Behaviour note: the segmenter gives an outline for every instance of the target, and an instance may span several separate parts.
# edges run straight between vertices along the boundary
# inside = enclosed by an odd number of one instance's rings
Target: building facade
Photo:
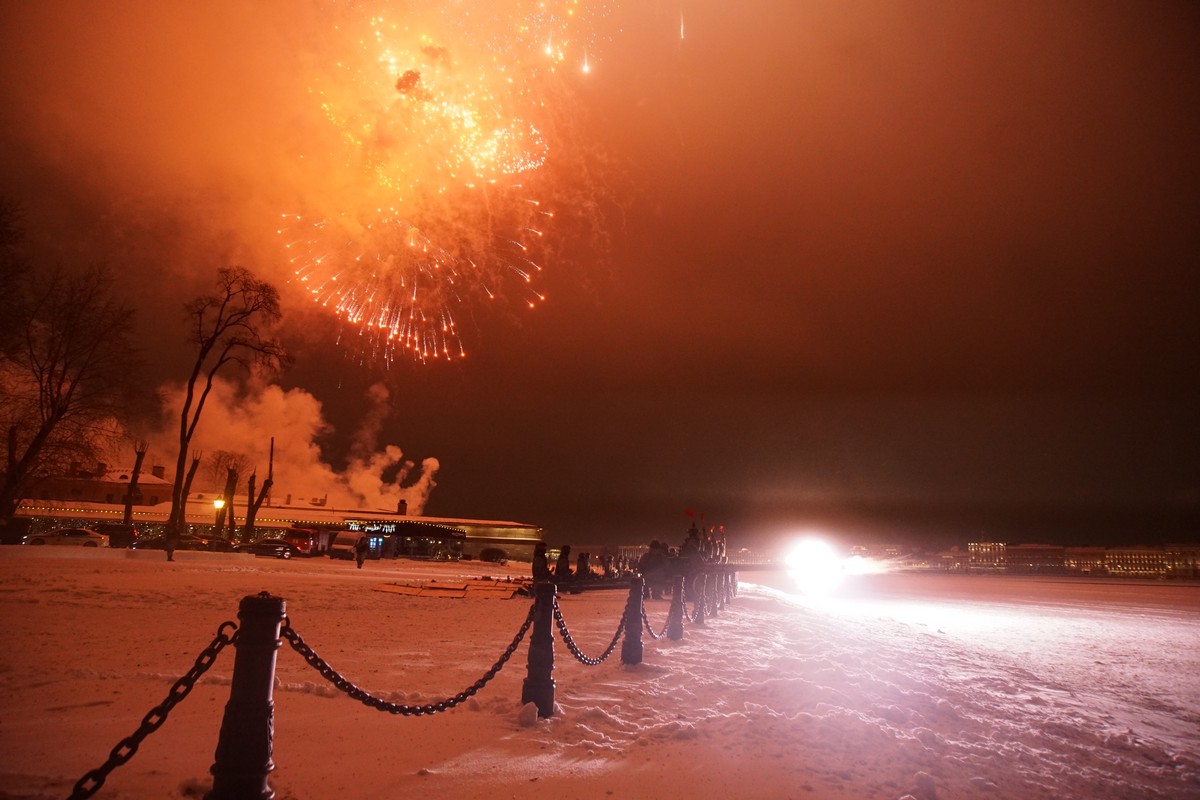
[[[1086,547],[1066,547],[1054,545],[1028,544],[1014,545],[995,542],[969,543],[966,555],[956,548],[940,554],[941,569],[945,571],[972,573],[1036,574],[1105,577],[1193,579],[1200,577],[1200,544],[1171,544],[1160,546]]]
[[[132,480],[132,467],[110,466],[101,462],[93,469],[82,468],[79,464],[72,464],[66,476],[41,479],[29,492],[30,500],[69,500],[77,502],[115,504],[124,505],[129,497]],[[172,483],[165,479],[165,467],[157,465],[139,473],[137,486],[133,488],[132,504],[136,506],[153,506],[171,500]]]
[[[369,535],[374,556],[385,555],[388,547],[397,544],[389,537],[410,537],[413,524],[462,534],[460,553],[462,558],[479,558],[490,554],[493,560],[531,560],[534,547],[542,538],[541,527],[520,522],[415,516],[394,512],[364,509],[343,509],[310,506],[264,505],[255,516],[256,536],[278,535],[293,528],[330,531],[363,531]],[[16,516],[28,519],[32,533],[59,527],[77,526],[82,527],[101,522],[121,522],[125,505],[100,502],[30,499],[22,502]],[[184,520],[189,532],[213,536],[218,510],[214,503],[215,495],[199,493],[189,497]],[[163,534],[170,508],[169,502],[161,502],[153,506],[134,506],[132,520],[142,537]],[[240,530],[245,521],[245,498],[239,498],[234,505],[220,510],[233,515],[236,528]]]

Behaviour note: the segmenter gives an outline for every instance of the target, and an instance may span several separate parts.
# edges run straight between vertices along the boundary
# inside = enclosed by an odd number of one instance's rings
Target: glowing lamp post
[[[225,500],[218,496],[213,502],[215,516],[214,523],[214,534],[219,535],[223,526],[222,511],[225,504]]]

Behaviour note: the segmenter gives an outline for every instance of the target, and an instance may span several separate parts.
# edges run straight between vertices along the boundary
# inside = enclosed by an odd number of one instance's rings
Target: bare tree
[[[267,477],[256,497],[256,486],[257,476],[256,471],[251,473],[248,479],[247,508],[242,534],[242,541],[253,541],[255,537],[255,527],[256,517],[265,499],[269,496],[273,483],[273,468],[274,438],[272,437],[270,445],[270,453]]]
[[[207,471],[214,485],[222,481],[221,474],[223,472],[223,489],[220,494],[221,503],[216,515],[216,521],[214,527],[214,535],[224,536],[225,522],[228,518],[229,533],[227,537],[232,539],[236,529],[235,524],[234,504],[240,475],[250,466],[250,460],[245,454],[223,450],[216,450],[208,460]]]
[[[148,443],[140,440],[134,443],[135,461],[131,474],[129,486],[125,499],[125,505],[123,517],[123,524],[132,525],[132,514],[135,501],[140,495],[138,484],[143,463],[148,450]]]
[[[220,496],[221,501],[220,507],[217,512],[214,528],[214,535],[225,536],[224,532],[226,519],[228,517],[231,529],[234,525],[234,512],[233,503],[239,478],[239,471],[234,467],[230,466],[226,468],[226,479],[223,491]]]
[[[70,462],[95,461],[97,453],[119,432],[116,423],[133,404],[139,385],[140,360],[132,346],[132,309],[114,298],[112,275],[108,268],[100,264],[73,275],[59,268],[30,279],[25,302],[13,302],[11,307],[23,311],[16,335],[8,337],[0,354],[0,420],[7,443],[0,487],[0,522],[9,520],[29,487],[42,476],[65,472]]]
[[[206,460],[205,474],[208,481],[214,486],[220,485],[226,482],[228,478],[228,474],[231,469],[239,475],[251,467],[251,459],[243,453],[219,449],[214,451]]]
[[[183,531],[187,496],[184,491],[184,468],[188,451],[206,401],[218,373],[230,364],[248,371],[256,366],[271,369],[283,368],[290,361],[283,346],[268,334],[281,317],[277,290],[271,285],[256,278],[245,268],[235,267],[218,270],[217,292],[194,299],[185,307],[190,329],[189,339],[197,348],[197,356],[186,384],[185,398],[180,414],[179,445],[168,528],[168,537]]]
[[[184,478],[182,490],[182,494],[184,498],[190,495],[193,482],[203,457],[203,453],[192,453],[190,466],[189,466]]]

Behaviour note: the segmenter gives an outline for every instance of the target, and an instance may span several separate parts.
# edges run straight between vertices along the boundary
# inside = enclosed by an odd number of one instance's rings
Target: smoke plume
[[[207,400],[192,445],[192,452],[211,453],[224,450],[245,455],[261,480],[266,477],[272,436],[275,444],[272,503],[300,505],[322,502],[329,507],[394,511],[402,500],[411,514],[421,514],[436,483],[435,477],[440,465],[436,458],[424,458],[417,467],[396,444],[380,444],[379,438],[387,413],[387,389],[377,385],[370,392],[371,406],[359,430],[353,434],[354,449],[343,469],[337,469],[324,458],[318,441],[334,432],[323,416],[322,404],[309,392],[256,381],[242,388],[229,381],[218,380]],[[151,441],[149,463],[173,463],[177,448],[170,423]],[[185,388],[180,384],[161,388],[169,420],[177,420]]]

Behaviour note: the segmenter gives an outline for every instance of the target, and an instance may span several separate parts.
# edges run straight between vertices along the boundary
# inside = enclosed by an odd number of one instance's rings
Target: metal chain
[[[694,585],[692,581],[685,581],[685,588],[682,599],[683,609],[683,619],[689,623],[695,623],[700,619],[701,609],[701,604],[703,601],[703,595],[696,597],[694,592],[689,588],[689,584]],[[687,604],[689,600],[693,601],[693,610],[689,613]]]
[[[164,701],[148,712],[135,732],[122,740],[113,748],[106,762],[99,767],[88,772],[77,781],[68,800],[81,800],[92,797],[102,786],[112,770],[127,763],[137,751],[143,740],[162,726],[171,710],[188,695],[198,680],[212,665],[221,651],[237,639],[237,625],[231,621],[221,623],[214,639],[199,655],[191,669],[174,683]],[[227,634],[226,629],[230,629],[233,633]]]
[[[656,634],[651,626],[646,609],[643,605],[642,610],[642,619],[645,630],[653,640],[658,640],[664,637],[671,621],[668,619],[661,631]]]
[[[557,597],[555,597],[553,608],[554,617],[563,639],[572,655],[583,664],[590,666],[598,665],[607,659],[614,650],[625,628],[625,614],[621,615],[621,620],[611,643],[601,656],[594,658],[589,657],[582,653],[573,640],[566,625],[558,604]]]
[[[281,630],[281,635],[302,658],[334,686],[352,698],[374,709],[397,715],[420,716],[449,710],[466,701],[491,681],[511,657],[533,623],[536,603],[534,603],[517,634],[498,660],[483,676],[464,691],[436,703],[421,705],[394,704],[372,695],[341,675],[314,651],[290,625],[290,620],[286,620]]]

